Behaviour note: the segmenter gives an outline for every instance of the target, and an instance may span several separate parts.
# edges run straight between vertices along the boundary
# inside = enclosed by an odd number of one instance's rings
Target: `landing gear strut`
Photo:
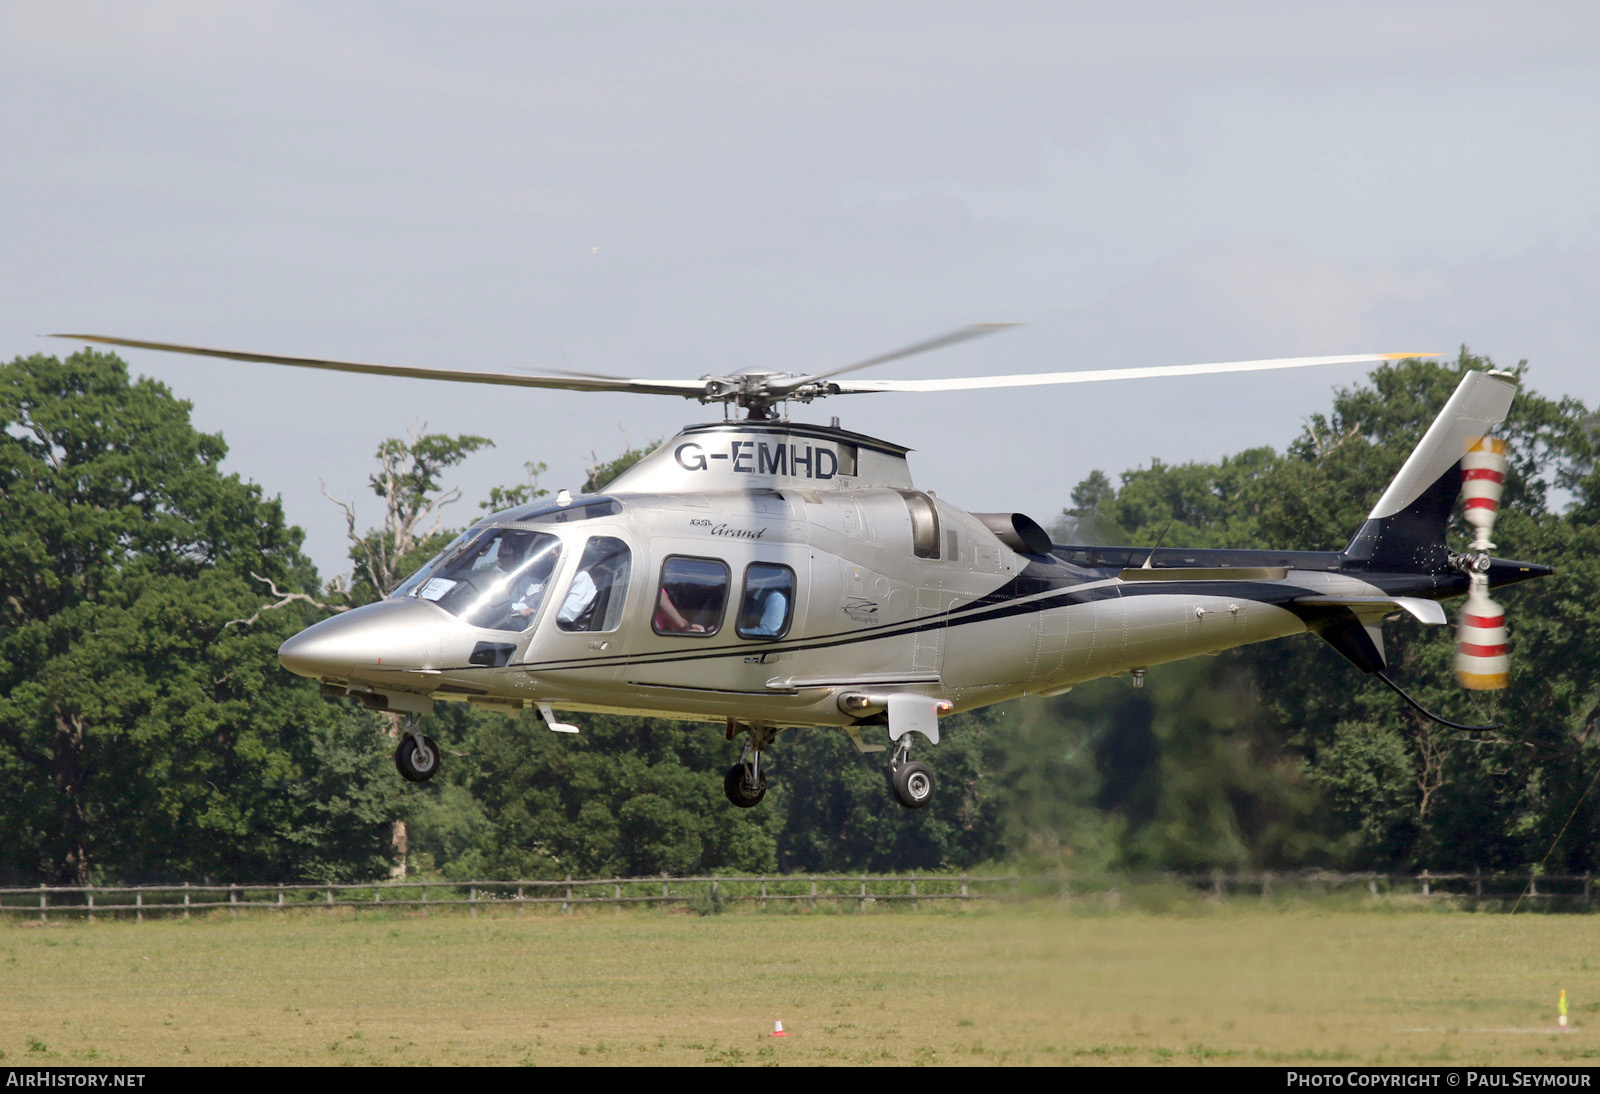
[[[730,721],[728,732],[729,740],[740,731],[749,733],[740,761],[727,770],[724,781],[724,791],[730,803],[741,808],[752,808],[763,799],[767,785],[761,761],[763,751],[776,738],[776,730],[769,726],[753,725],[739,726]]]
[[[440,756],[435,741],[417,731],[418,717],[412,714],[406,718],[401,730],[400,740],[395,753],[395,762],[400,775],[408,781],[417,783],[426,782],[436,774],[440,767]]]
[[[909,761],[909,748],[912,734],[908,733],[896,740],[891,763],[891,784],[894,797],[906,809],[920,809],[927,805],[931,799],[935,788],[935,782],[932,770],[922,763]]]

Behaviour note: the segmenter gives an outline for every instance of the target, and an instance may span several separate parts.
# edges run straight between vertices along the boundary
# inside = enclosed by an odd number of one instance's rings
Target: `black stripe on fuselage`
[[[1059,548],[1052,556],[1032,557],[1023,572],[990,593],[954,608],[896,624],[864,630],[841,631],[809,638],[758,644],[749,643],[648,654],[622,654],[523,663],[515,667],[536,672],[651,665],[820,650],[916,634],[939,628],[986,622],[1120,597],[1163,595],[1224,596],[1283,608],[1308,621],[1318,617],[1315,609],[1298,608],[1292,601],[1312,594],[1309,589],[1284,582],[1249,580],[1176,580],[1129,583],[1112,581],[1127,564],[1141,565],[1153,553],[1143,548]],[[1152,569],[1273,566],[1327,572],[1338,553],[1171,549],[1155,551]],[[1432,574],[1361,574],[1361,579],[1390,594],[1435,598],[1459,591]],[[453,673],[476,673],[479,665],[441,670]],[[1096,558],[1097,566],[1076,560],[1086,554]]]

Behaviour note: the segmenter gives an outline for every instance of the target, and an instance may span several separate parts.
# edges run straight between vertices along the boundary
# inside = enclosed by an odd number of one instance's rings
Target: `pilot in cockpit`
[[[554,541],[549,542],[531,559],[524,558],[524,552],[533,544],[535,537],[529,533],[507,532],[501,538],[497,548],[497,564],[499,569],[507,575],[513,594],[509,612],[523,620],[523,627],[536,614],[558,558],[558,544]]]

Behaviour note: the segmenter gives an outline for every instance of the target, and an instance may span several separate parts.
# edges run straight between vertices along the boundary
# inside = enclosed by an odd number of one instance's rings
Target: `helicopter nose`
[[[311,678],[346,677],[362,671],[406,671],[432,667],[440,618],[431,607],[409,600],[389,600],[357,608],[318,623],[284,641],[278,652],[280,663],[291,672]]]

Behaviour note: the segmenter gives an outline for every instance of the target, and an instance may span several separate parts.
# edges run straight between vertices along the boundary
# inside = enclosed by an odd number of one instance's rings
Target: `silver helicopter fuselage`
[[[323,621],[283,644],[282,664],[374,709],[425,713],[441,699],[512,712],[529,709],[625,712],[780,727],[837,726],[852,729],[884,722],[892,696],[911,694],[957,712],[1029,694],[1057,694],[1080,682],[1206,653],[1314,630],[1356,660],[1336,635],[1375,627],[1397,611],[1431,624],[1445,621],[1438,599],[1464,593],[1467,579],[1445,568],[1389,573],[1342,552],[1237,551],[1057,546],[1026,516],[970,513],[913,487],[902,447],[836,428],[775,421],[740,421],[690,427],[647,456],[598,496],[559,497],[487,516],[385,600]],[[538,547],[547,570],[534,582],[490,565],[489,546],[511,540]],[[759,626],[757,596],[776,583],[787,600],[781,625]],[[518,615],[524,585],[540,588],[536,611]],[[664,589],[689,602],[668,613]],[[585,616],[573,607],[581,591],[590,596]]]

